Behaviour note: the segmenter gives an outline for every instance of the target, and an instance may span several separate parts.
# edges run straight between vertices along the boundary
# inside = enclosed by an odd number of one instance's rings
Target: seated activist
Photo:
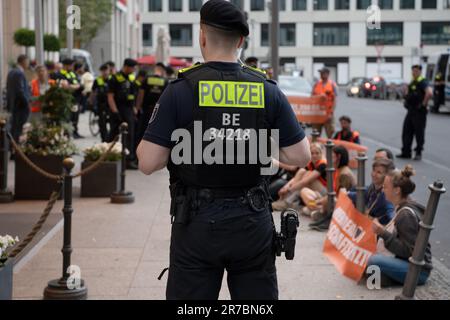
[[[282,187],[284,187],[295,175],[299,168],[295,166],[292,166],[282,163],[275,159],[272,159],[273,165],[275,165],[279,168],[277,173],[272,176],[268,177],[269,193],[273,201],[276,201],[280,198],[278,193]]]
[[[278,192],[280,199],[272,204],[272,208],[277,211],[281,211],[290,207],[296,209],[300,208],[294,203],[299,197],[300,193],[303,188],[307,187],[321,195],[326,194],[326,161],[323,157],[323,152],[322,145],[318,143],[311,143],[310,147],[311,153],[311,162],[304,168],[298,170],[294,177],[284,186]]]
[[[341,130],[336,133],[333,138],[333,139],[338,140],[345,141],[353,143],[360,144],[360,139],[359,132],[351,130],[351,125],[352,121],[350,117],[346,116],[342,116],[339,120],[340,122]]]
[[[415,173],[411,165],[407,165],[402,171],[396,169],[388,173],[384,182],[384,192],[388,201],[392,202],[396,209],[394,217],[388,225],[384,226],[376,219],[373,220],[372,229],[378,237],[377,253],[370,258],[368,262],[368,266],[375,265],[379,267],[382,275],[381,284],[385,286],[396,284],[403,284],[405,280],[409,265],[408,259],[412,256],[414,247],[419,230],[419,224],[423,216],[425,209],[422,205],[412,200],[409,196],[415,191],[415,183],[410,179]],[[418,284],[421,285],[426,282],[432,269],[432,257],[430,244],[428,242],[424,257],[425,263],[419,276]]]
[[[326,211],[328,200],[328,195],[318,195],[315,191],[304,187],[300,194],[302,201],[306,204],[306,209],[303,208],[302,213],[307,215],[310,214],[312,219],[317,221],[310,224],[310,227],[320,231],[327,230],[332,217]],[[347,149],[342,146],[335,146],[333,149],[333,166],[336,168],[333,176],[333,188],[337,196],[341,189],[349,190],[356,186],[356,178],[349,166],[349,155]]]
[[[386,148],[381,148],[377,149],[374,156],[374,160],[382,159],[386,159],[391,160],[394,164],[394,156],[391,150],[390,150]]]
[[[377,218],[382,225],[386,225],[390,222],[394,215],[394,207],[392,203],[387,200],[383,191],[383,184],[387,173],[395,169],[393,162],[386,159],[380,159],[373,162],[371,175],[372,183],[366,189],[364,195],[366,210],[365,214],[369,215],[370,217]],[[347,194],[354,204],[356,205],[357,191],[349,191]]]

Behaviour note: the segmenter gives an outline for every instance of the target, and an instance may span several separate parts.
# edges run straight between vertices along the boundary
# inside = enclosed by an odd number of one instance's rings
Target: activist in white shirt
[[[410,199],[410,195],[415,191],[415,183],[410,179],[415,173],[412,166],[408,165],[401,171],[397,169],[389,172],[385,179],[383,187],[386,198],[389,201],[395,206],[395,214],[393,219],[388,225],[384,226],[376,219],[373,220],[372,228],[374,232],[379,238],[377,249],[377,253],[370,258],[368,262],[368,266],[376,265],[380,268],[382,279],[382,285],[387,286],[391,284],[403,284],[405,280],[409,265],[408,259],[412,254],[417,236],[419,231],[419,224],[425,210],[423,206]],[[423,285],[427,280],[430,274],[432,267],[432,257],[430,244],[428,244],[426,249],[425,258],[425,264],[420,274],[418,284]]]

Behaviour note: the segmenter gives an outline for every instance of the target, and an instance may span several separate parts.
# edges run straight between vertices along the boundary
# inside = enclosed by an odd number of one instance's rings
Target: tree
[[[14,36],[14,41],[17,45],[26,47],[27,48],[35,45],[35,32],[32,30],[24,28],[22,28],[15,31]]]
[[[75,47],[82,47],[89,43],[96,35],[99,29],[103,26],[110,20],[113,8],[113,1],[109,0],[98,0],[94,1],[90,0],[74,0],[73,5],[79,6],[81,10],[81,30],[74,29],[74,39]],[[59,11],[60,25],[59,23],[60,31],[60,35],[61,44],[64,48],[66,45],[66,4],[66,0],[59,0]]]
[[[43,38],[44,46],[44,50],[48,52],[59,52],[60,48],[60,41],[58,37],[52,34],[45,34]]]

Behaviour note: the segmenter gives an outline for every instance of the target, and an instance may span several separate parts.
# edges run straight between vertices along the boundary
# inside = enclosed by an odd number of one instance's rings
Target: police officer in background
[[[443,77],[441,72],[437,72],[437,73],[434,80],[434,90],[433,103],[433,107],[431,108],[431,112],[434,113],[439,113],[440,104],[441,105],[445,104],[445,80]]]
[[[201,7],[199,41],[204,63],[179,71],[179,78],[168,85],[155,108],[145,135],[137,150],[140,171],[148,175],[167,166],[170,173],[172,226],[169,273],[166,294],[167,299],[218,299],[225,268],[228,276],[228,285],[232,299],[278,299],[274,243],[274,226],[264,178],[261,174],[261,160],[256,164],[249,164],[249,152],[230,154],[228,149],[223,153],[227,160],[234,157],[234,164],[216,162],[208,166],[201,154],[213,143],[230,143],[236,147],[239,133],[249,129],[279,129],[280,161],[303,168],[310,160],[309,143],[288,102],[275,83],[266,79],[265,74],[237,62],[240,49],[250,32],[243,12],[227,0],[210,0]],[[177,134],[184,127],[189,133],[190,150],[183,151],[202,158],[201,164],[190,160],[176,164],[177,158],[173,148],[181,147],[180,141],[172,141],[171,137],[174,130]],[[211,137],[211,144],[200,142],[200,152],[194,148],[193,140],[199,142],[193,130],[198,131],[199,122],[201,127],[200,137],[205,133]],[[234,133],[228,141],[220,132]],[[243,158],[245,164],[235,164],[238,157]]]
[[[108,82],[108,103],[111,113],[111,131],[109,140],[111,141],[119,132],[119,127],[122,122],[126,122],[128,125],[128,136],[127,147],[130,153],[129,153],[127,161],[127,169],[137,169],[135,151],[135,130],[136,116],[135,101],[136,93],[135,76],[134,74],[137,63],[135,60],[127,58],[124,62],[122,70],[113,75]]]
[[[110,70],[108,64],[104,64],[99,68],[100,74],[95,80],[92,89],[92,93],[89,98],[90,105],[94,106],[95,110],[98,115],[99,119],[99,124],[100,134],[102,142],[107,142],[109,138],[108,126],[110,109],[109,109],[107,96],[108,90],[108,83],[110,75]]]
[[[148,125],[151,116],[153,112],[154,108],[160,97],[163,92],[168,84],[168,80],[166,77],[166,69],[163,63],[156,63],[153,74],[147,77],[139,88],[139,91],[136,105],[138,112],[138,124],[137,137],[136,142],[139,143],[143,137]]]
[[[72,136],[76,139],[83,137],[78,133],[78,127],[79,111],[81,100],[81,92],[83,89],[80,83],[79,79],[74,71],[74,66],[75,60],[67,58],[62,61],[62,68],[59,72],[54,73],[52,79],[57,81],[62,87],[70,90],[73,94],[75,100],[75,104],[72,108],[71,113],[71,119],[74,131]]]
[[[399,158],[411,159],[412,154],[411,150],[414,137],[416,138],[416,144],[414,160],[421,160],[423,148],[425,140],[425,133],[428,103],[433,94],[432,90],[429,85],[427,80],[421,75],[422,69],[421,65],[414,65],[412,68],[412,80],[408,87],[407,93],[405,97],[404,106],[408,110],[403,124],[402,143],[403,144],[401,154],[396,156]]]

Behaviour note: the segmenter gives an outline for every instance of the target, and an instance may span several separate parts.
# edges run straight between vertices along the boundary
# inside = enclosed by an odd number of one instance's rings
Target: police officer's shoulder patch
[[[157,103],[154,108],[152,115],[149,121],[149,124],[151,124],[155,119],[157,115],[160,105],[161,104]]]

